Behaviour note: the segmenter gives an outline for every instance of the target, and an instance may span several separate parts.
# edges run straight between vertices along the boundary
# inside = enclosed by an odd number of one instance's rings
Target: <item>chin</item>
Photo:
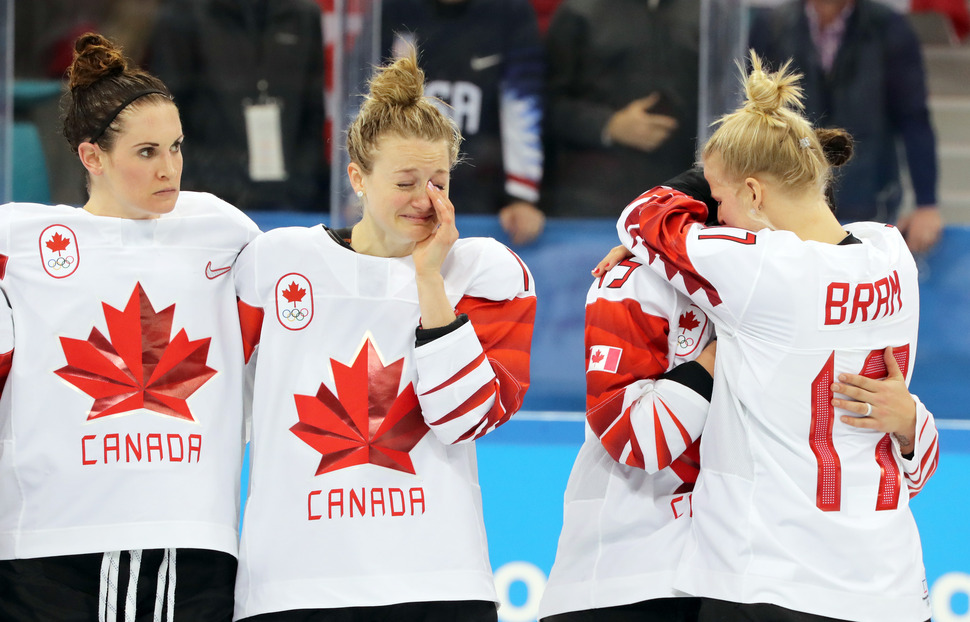
[[[419,242],[432,235],[438,223],[426,223],[419,225],[415,225],[411,230],[407,236],[415,242]]]
[[[155,196],[151,211],[158,214],[165,214],[171,212],[176,205],[179,193],[177,192],[160,196]]]

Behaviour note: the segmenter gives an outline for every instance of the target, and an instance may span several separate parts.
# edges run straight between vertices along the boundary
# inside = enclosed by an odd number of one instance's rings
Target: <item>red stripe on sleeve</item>
[[[627,216],[624,226],[634,241],[634,246],[642,244],[649,250],[649,260],[653,260],[655,256],[660,255],[665,266],[667,279],[672,281],[678,273],[683,279],[690,295],[702,288],[705,292],[712,306],[721,304],[720,296],[712,284],[699,274],[691,262],[686,249],[687,234],[693,224],[703,223],[707,215],[707,208],[705,204],[677,191],[662,187],[657,187],[641,195],[634,203],[640,203]]]
[[[260,340],[261,329],[264,313],[262,308],[248,305],[237,298],[237,305],[239,316],[244,352],[244,360],[247,364]]]
[[[11,370],[13,354],[14,350],[10,350],[9,352],[0,354],[0,393],[1,393]]]
[[[451,421],[481,405],[494,395],[496,399],[487,413],[472,425],[459,440],[479,437],[486,432],[504,423],[520,408],[530,383],[529,366],[536,300],[534,295],[510,300],[496,301],[473,297],[463,297],[456,306],[456,312],[467,314],[494,374],[494,378],[479,389],[460,406],[437,421],[433,425]],[[466,375],[474,367],[466,365],[459,375]],[[451,384],[457,377],[444,384]]]

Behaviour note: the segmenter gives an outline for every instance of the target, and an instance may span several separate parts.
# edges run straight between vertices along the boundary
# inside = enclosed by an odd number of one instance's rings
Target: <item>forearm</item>
[[[444,286],[444,280],[440,273],[425,275],[417,275],[416,279],[421,317],[421,328],[428,329],[441,327],[453,323],[456,317],[454,309],[447,297]]]

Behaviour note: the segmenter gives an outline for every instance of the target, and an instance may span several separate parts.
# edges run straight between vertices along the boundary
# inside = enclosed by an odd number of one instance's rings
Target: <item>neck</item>
[[[847,234],[824,199],[814,201],[797,203],[787,205],[785,215],[777,220],[778,228],[788,230],[794,233],[803,241],[814,241],[831,244],[839,244]]]
[[[129,219],[133,219],[123,208],[115,203],[97,199],[93,194],[83,206],[84,210],[94,215],[100,216]],[[145,216],[142,218],[157,218],[157,214],[152,216]]]
[[[379,257],[402,257],[411,256],[415,243],[410,241],[404,242],[391,239],[372,223],[365,212],[363,219],[353,226],[351,236],[351,246],[357,253],[367,255]]]
[[[835,21],[845,8],[851,4],[852,0],[809,0],[818,17],[820,26],[823,28],[827,27]]]

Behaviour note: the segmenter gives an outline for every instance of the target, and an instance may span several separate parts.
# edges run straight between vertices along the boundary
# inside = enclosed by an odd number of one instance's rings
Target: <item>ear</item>
[[[351,186],[355,192],[364,190],[363,182],[364,180],[364,173],[358,164],[354,162],[350,162],[347,169],[348,176]]]
[[[744,180],[742,192],[745,198],[750,201],[751,207],[757,210],[761,210],[763,206],[764,194],[764,188],[761,182],[757,178],[749,177]]]
[[[88,142],[83,142],[78,147],[78,155],[81,162],[87,171],[92,175],[101,175],[103,172],[103,165],[102,158],[104,153],[98,145]]]

